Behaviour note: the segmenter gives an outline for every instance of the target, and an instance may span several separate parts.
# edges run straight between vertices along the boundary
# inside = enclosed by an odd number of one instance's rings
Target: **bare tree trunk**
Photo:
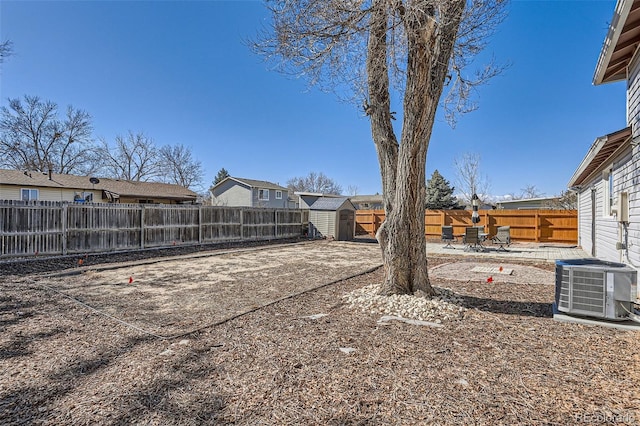
[[[385,271],[385,279],[380,288],[380,294],[410,294],[421,291],[429,295],[435,294],[428,277],[424,220],[425,208],[425,177],[426,155],[432,127],[464,5],[464,0],[456,0],[438,12],[451,18],[437,26],[432,18],[434,12],[430,7],[414,8],[414,14],[403,18],[408,36],[408,54],[402,137],[400,146],[396,141],[391,124],[386,48],[387,14],[386,1],[377,1],[373,3],[367,63],[370,103],[367,113],[371,116],[372,135],[377,149],[381,170],[386,218],[376,235],[381,247]]]

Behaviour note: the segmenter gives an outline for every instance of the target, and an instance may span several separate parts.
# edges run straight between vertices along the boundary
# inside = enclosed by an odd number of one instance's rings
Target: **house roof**
[[[348,197],[320,197],[314,202],[310,205],[309,209],[314,210],[330,210],[332,211],[340,209],[347,201],[351,207],[355,209]]]
[[[373,195],[360,195],[350,196],[349,199],[353,202],[382,202],[383,200],[383,195],[381,194],[375,194]]]
[[[0,184],[9,185],[36,187],[46,187],[86,191],[91,190],[102,190],[128,197],[161,198],[188,201],[195,200],[197,196],[195,192],[178,185],[154,182],[136,182],[105,178],[99,178],[99,182],[95,184],[91,183],[88,176],[81,176],[53,173],[50,180],[48,173],[34,172],[28,172],[17,170],[6,170],[0,169]]]
[[[598,60],[593,80],[593,84],[597,85],[599,84],[623,80],[627,78],[627,68],[640,42],[640,0],[618,0],[616,6],[613,17]]]
[[[495,202],[498,205],[521,204],[539,204],[543,202],[550,201],[554,201],[559,199],[559,197],[536,197],[538,198],[515,199],[503,200]]]
[[[568,187],[580,186],[587,181],[595,173],[599,172],[603,166],[605,166],[614,160],[619,153],[630,145],[631,137],[631,126],[598,138],[594,142],[583,160],[569,181]]]
[[[228,180],[233,180],[251,187],[266,189],[273,189],[277,190],[288,191],[288,189],[277,184],[266,181],[234,177],[229,176],[216,184],[212,187],[214,188],[220,185]]]

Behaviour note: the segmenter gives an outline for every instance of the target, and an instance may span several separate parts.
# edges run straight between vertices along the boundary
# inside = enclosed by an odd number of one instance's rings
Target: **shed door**
[[[338,240],[345,241],[349,241],[353,239],[354,227],[354,211],[348,210],[343,210],[339,212],[339,219]]]

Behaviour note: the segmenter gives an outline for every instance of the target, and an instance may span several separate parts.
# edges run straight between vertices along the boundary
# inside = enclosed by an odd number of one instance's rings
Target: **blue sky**
[[[159,145],[183,143],[203,164],[207,188],[221,166],[233,175],[285,184],[288,179],[314,171],[323,172],[343,186],[357,185],[359,194],[376,193],[381,188],[378,164],[367,118],[352,105],[339,102],[334,95],[309,88],[303,79],[293,79],[269,70],[265,63],[248,49],[244,42],[270,21],[260,1],[1,1],[0,6],[0,39],[13,41],[15,53],[0,66],[0,105],[7,106],[7,99],[32,95],[87,111],[93,116],[94,136],[111,141],[129,131],[143,132]],[[548,196],[561,192],[596,137],[626,127],[624,82],[594,87],[591,82],[597,60],[616,1],[514,1],[509,5],[509,14],[486,50],[500,62],[512,64],[506,72],[478,90],[479,110],[461,117],[453,130],[440,117],[435,125],[427,160],[427,177],[436,169],[453,184],[455,179],[454,159],[465,153],[479,153],[494,196],[516,193],[529,184]]]

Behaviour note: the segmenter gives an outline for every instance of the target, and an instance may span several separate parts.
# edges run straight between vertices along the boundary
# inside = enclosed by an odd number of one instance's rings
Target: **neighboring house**
[[[356,209],[361,210],[382,210],[384,207],[383,196],[379,194],[373,195],[358,195],[349,197],[350,201],[352,202]]]
[[[309,235],[312,237],[322,237],[345,241],[353,240],[355,233],[355,207],[347,197],[335,196],[337,197],[318,197],[309,207]]]
[[[211,188],[211,195],[213,205],[236,207],[289,208],[296,203],[292,200],[290,201],[287,188],[270,182],[257,180],[233,177],[227,177]]]
[[[496,202],[496,209],[519,210],[553,209],[552,206],[557,205],[559,201],[559,197],[541,197],[539,198],[520,199],[512,200],[504,200]]]
[[[135,182],[113,179],[50,173],[44,173],[32,171],[6,170],[0,169],[0,200],[48,201],[110,203],[108,202],[165,204],[196,203],[197,193],[178,185],[152,182]]]
[[[596,139],[571,178],[568,186],[578,192],[578,227],[579,243],[586,252],[603,260],[627,263],[636,268],[640,267],[640,148],[638,144],[640,133],[640,53],[638,48],[640,44],[640,0],[618,0],[612,21],[598,60],[593,83],[597,85],[624,80],[627,87],[627,127]]]

